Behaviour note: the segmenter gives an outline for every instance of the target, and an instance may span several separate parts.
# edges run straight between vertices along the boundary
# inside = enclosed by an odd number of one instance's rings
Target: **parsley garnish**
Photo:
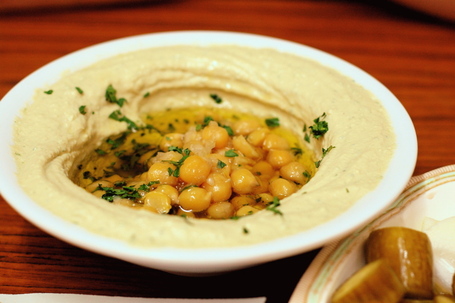
[[[201,130],[207,126],[208,126],[208,125],[210,121],[214,121],[214,119],[210,116],[205,116],[202,124],[198,124],[196,125],[196,129],[197,131]]]
[[[178,161],[164,160],[167,162],[172,164],[176,166],[176,169],[168,168],[168,172],[170,176],[179,177],[180,169],[180,168],[183,164],[184,161],[189,157],[191,152],[190,150],[186,148],[184,149],[173,146],[171,146],[167,149],[170,151],[175,151],[180,153],[184,156]]]
[[[106,152],[100,149],[95,149],[95,152],[100,155],[105,155],[106,153]]]
[[[114,87],[110,84],[107,88],[105,93],[105,97],[106,101],[111,102],[109,103],[114,103],[122,107],[126,101],[126,99],[124,98],[117,99],[116,93],[118,92],[113,88]]]
[[[234,132],[230,126],[225,125],[221,125],[222,128],[223,126],[224,130],[225,128],[229,136],[233,136],[234,134]]]
[[[44,93],[49,95],[53,93],[53,91],[51,88],[50,90],[44,91]]]
[[[268,127],[272,128],[280,126],[280,123],[279,118],[268,118],[270,119],[266,119],[265,122]]]
[[[225,167],[226,167],[227,164],[220,160],[218,160],[217,164],[217,168],[221,169]]]
[[[94,190],[102,190],[106,192],[100,197],[110,202],[113,202],[114,198],[117,197],[126,199],[135,200],[141,197],[140,193],[134,187],[130,186],[123,186],[119,189],[118,189],[111,187],[103,187],[100,185]]]
[[[111,145],[111,149],[115,149],[122,145],[125,141],[128,134],[129,134],[128,132],[124,132],[121,136],[115,139],[109,138],[105,142]]]
[[[334,146],[329,146],[327,149],[323,148],[322,149],[322,156],[320,160],[316,162],[315,163],[316,168],[320,168],[319,167],[323,159],[327,154],[329,152],[334,148],[336,147]]]
[[[138,189],[138,190],[145,191],[149,191],[151,186],[155,185],[160,183],[160,181],[150,181],[149,183],[140,185]]]
[[[321,137],[329,130],[328,126],[328,122],[324,121],[325,117],[326,117],[326,113],[323,113],[321,116],[313,120],[314,123],[315,124],[309,127],[311,133],[315,139],[319,139]]]
[[[79,107],[79,112],[83,115],[84,115],[88,112],[86,112],[86,107],[87,106],[83,105]]]
[[[109,115],[109,118],[120,122],[126,122],[128,126],[128,129],[133,129],[138,130],[139,128],[133,121],[129,119],[125,116],[124,117],[120,111],[121,110],[116,110]]]
[[[303,154],[303,152],[302,148],[298,147],[292,147],[291,150],[295,156],[298,156]]]
[[[278,209],[277,208],[281,205],[279,200],[278,197],[274,197],[272,202],[270,202],[266,208],[266,210],[268,210],[274,212],[274,213],[279,215],[283,215],[283,213]]]
[[[238,155],[235,151],[231,149],[231,150],[226,151],[225,154],[226,157],[237,157]]]
[[[223,100],[216,94],[210,94],[210,96],[215,102],[215,103],[219,104],[222,103]]]
[[[305,171],[302,173],[304,177],[305,177],[309,180],[310,180],[312,176],[311,175],[308,171]]]
[[[84,93],[82,89],[78,87],[75,87],[75,88],[78,92],[78,93],[82,95]]]

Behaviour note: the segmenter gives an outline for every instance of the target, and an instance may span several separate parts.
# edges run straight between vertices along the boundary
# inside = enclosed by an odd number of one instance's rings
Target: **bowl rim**
[[[195,30],[152,33],[127,37],[104,42],[78,50],[57,59],[36,70],[17,84],[5,95],[0,103],[0,166],[3,170],[0,174],[0,192],[11,207],[33,224],[53,236],[78,247],[94,252],[149,267],[177,272],[208,272],[246,267],[306,252],[346,235],[370,220],[389,205],[402,192],[413,173],[417,158],[417,139],[415,130],[410,117],[401,103],[386,87],[366,72],[342,59],[312,47],[283,39],[248,33],[220,31],[203,31]],[[374,94],[386,108],[396,134],[396,151],[382,181],[375,190],[365,196],[349,209],[362,214],[362,217],[352,218],[349,214],[344,213],[331,220],[308,230],[283,238],[252,245],[221,248],[188,249],[174,248],[143,248],[129,245],[119,240],[104,237],[90,232],[58,217],[39,206],[21,190],[14,176],[16,169],[10,147],[13,143],[12,124],[26,103],[14,100],[31,100],[34,92],[27,87],[42,87],[55,82],[60,78],[63,72],[74,71],[90,65],[98,60],[126,52],[152,47],[184,44],[233,44],[257,48],[270,48],[308,58],[330,67],[351,78]],[[181,258],[183,250],[185,257]]]

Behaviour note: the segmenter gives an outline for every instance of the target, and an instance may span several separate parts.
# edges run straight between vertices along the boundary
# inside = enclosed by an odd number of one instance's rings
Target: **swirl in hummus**
[[[57,82],[37,92],[32,103],[27,106],[15,124],[15,139],[14,152],[18,168],[18,180],[24,189],[36,202],[65,219],[96,233],[146,247],[174,247],[193,248],[247,245],[271,240],[303,231],[334,218],[379,184],[396,147],[395,138],[386,111],[374,96],[351,79],[314,61],[269,49],[257,49],[228,45],[208,46],[204,47],[183,45],[140,50],[103,60],[89,67],[65,75]],[[323,159],[312,179],[295,193],[281,201],[279,213],[264,211],[236,220],[202,220],[161,215],[108,203],[100,203],[100,199],[87,192],[72,181],[77,173],[77,164],[105,138],[123,132],[126,125],[108,117],[118,109],[118,104],[106,102],[105,91],[110,84],[128,101],[121,107],[121,113],[131,121],[138,122],[144,113],[163,111],[168,108],[195,107],[214,107],[214,101],[206,97],[211,94],[223,95],[223,102],[216,107],[267,117],[277,117],[283,126],[304,137],[303,126],[312,124],[315,118],[323,113],[331,129],[320,140],[311,140],[308,147],[312,149],[316,159]],[[324,153],[332,147],[331,153]]]

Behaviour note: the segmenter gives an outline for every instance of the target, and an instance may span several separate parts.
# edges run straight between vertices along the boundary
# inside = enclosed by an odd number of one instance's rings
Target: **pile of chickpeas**
[[[215,118],[204,124],[203,116],[207,121],[207,113],[198,112],[189,123],[182,113],[172,116],[172,131],[162,135],[157,139],[155,133],[156,148],[144,153],[138,161],[145,167],[144,171],[135,176],[121,176],[121,174],[111,174],[106,177],[100,177],[83,187],[89,192],[99,197],[106,194],[105,188],[114,188],[119,185],[136,188],[139,195],[136,199],[114,197],[113,203],[136,207],[160,214],[170,214],[197,218],[224,219],[239,217],[253,214],[268,207],[274,202],[284,199],[294,193],[309,180],[314,171],[314,163],[309,152],[305,148],[298,135],[280,126],[267,126],[264,119],[244,114],[220,114],[212,110],[208,113]],[[101,171],[100,166],[114,164],[112,154],[100,156],[85,166],[90,169],[97,165],[96,170]],[[148,136],[131,133],[137,141]],[[161,121],[161,125],[168,125],[171,123]]]

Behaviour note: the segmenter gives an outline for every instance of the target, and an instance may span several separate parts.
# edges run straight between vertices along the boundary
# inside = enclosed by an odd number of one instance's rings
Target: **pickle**
[[[385,260],[380,259],[366,265],[354,274],[336,290],[332,297],[331,303],[369,303],[373,302],[382,303],[398,303],[404,295],[405,289],[402,283],[394,271],[387,263]]]
[[[380,259],[385,259],[401,280],[406,290],[405,297],[415,299],[433,299],[433,258],[431,244],[428,237],[425,233],[405,227],[387,227],[373,231],[367,240],[365,248],[366,254],[366,261],[371,262]]]
[[[433,302],[436,303],[455,303],[454,298],[452,296],[444,295],[438,295],[434,297]]]

